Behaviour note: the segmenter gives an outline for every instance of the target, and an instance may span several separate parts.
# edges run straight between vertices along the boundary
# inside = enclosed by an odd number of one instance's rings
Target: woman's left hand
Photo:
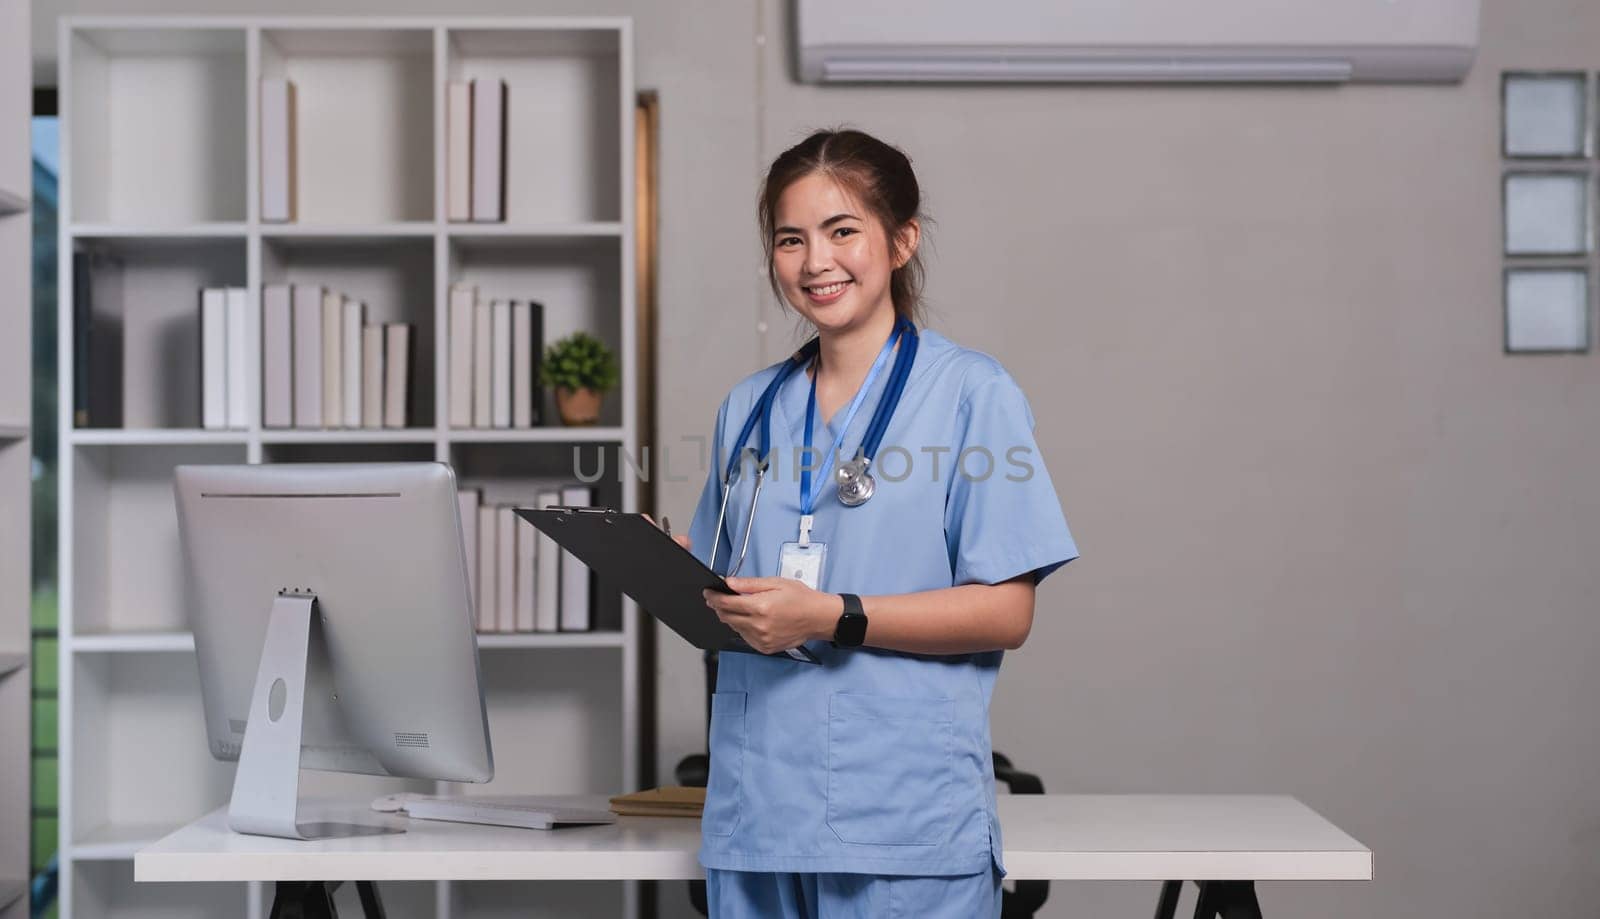
[[[703,592],[707,604],[757,652],[771,654],[797,647],[811,639],[831,637],[844,603],[839,595],[820,592],[795,579],[780,577],[727,578],[727,585],[739,593],[730,595],[708,590]]]

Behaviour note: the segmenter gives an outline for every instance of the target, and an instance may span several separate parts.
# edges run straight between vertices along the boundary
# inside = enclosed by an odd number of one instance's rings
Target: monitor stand
[[[404,829],[382,824],[329,823],[298,823],[299,772],[307,673],[313,641],[324,642],[322,628],[315,627],[316,599],[313,595],[281,593],[274,598],[261,653],[229,808],[229,825],[235,832],[293,839],[307,839],[404,833]]]

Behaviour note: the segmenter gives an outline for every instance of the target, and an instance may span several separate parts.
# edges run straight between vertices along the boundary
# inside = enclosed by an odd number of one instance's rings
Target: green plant
[[[546,348],[540,371],[540,382],[547,387],[575,389],[589,388],[602,393],[611,389],[617,384],[619,375],[614,355],[605,344],[593,336],[580,331],[556,342]]]

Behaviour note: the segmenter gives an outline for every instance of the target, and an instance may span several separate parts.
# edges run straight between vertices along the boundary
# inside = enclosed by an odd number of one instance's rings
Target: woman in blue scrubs
[[[1078,554],[1033,435],[1033,413],[1016,383],[995,359],[914,325],[921,287],[919,191],[910,163],[900,151],[860,131],[818,132],[775,159],[761,193],[760,216],[773,290],[816,329],[817,336],[791,360],[757,372],[733,387],[716,417],[714,461],[687,542],[720,572],[738,566],[733,595],[707,593],[707,603],[755,649],[768,654],[804,646],[820,663],[739,653],[721,655],[710,726],[710,774],[700,853],[713,917],[999,917],[1002,865],[988,722],[989,701],[1004,650],[1021,647],[1031,628],[1036,584]],[[725,464],[747,445],[736,441],[751,418],[766,419],[767,465],[753,512],[756,463],[743,461],[723,506]],[[864,457],[873,488],[867,500],[835,477]]]

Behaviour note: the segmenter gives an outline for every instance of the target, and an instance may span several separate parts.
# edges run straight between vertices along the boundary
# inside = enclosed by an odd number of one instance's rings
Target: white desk
[[[1080,795],[1000,795],[998,803],[1010,880],[1163,880],[1162,915],[1171,916],[1181,881],[1229,883],[1201,885],[1223,908],[1233,906],[1241,916],[1255,916],[1253,881],[1371,880],[1372,852],[1296,799],[1280,796]],[[696,857],[700,838],[698,821],[681,818],[622,817],[614,825],[539,831],[426,821],[394,821],[409,828],[405,834],[301,842],[236,834],[227,829],[225,810],[215,811],[135,854],[135,881],[536,880],[690,880],[704,878]],[[312,801],[302,805],[301,820],[377,820],[380,816],[361,806]],[[604,796],[574,798],[585,807],[606,807]]]

